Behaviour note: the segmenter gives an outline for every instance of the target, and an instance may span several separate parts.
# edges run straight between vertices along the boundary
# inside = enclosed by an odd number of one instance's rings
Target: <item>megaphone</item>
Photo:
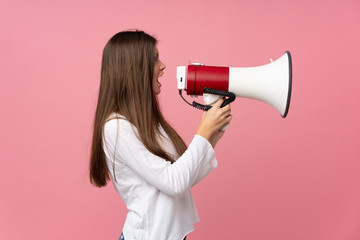
[[[287,115],[289,110],[292,86],[292,62],[290,52],[286,50],[285,54],[275,61],[271,61],[271,63],[262,66],[252,67],[229,67],[207,66],[197,63],[186,66],[177,66],[177,84],[180,95],[186,102],[195,107],[205,110],[210,108],[212,104],[216,102],[218,98],[225,96],[230,97],[226,104],[234,100],[235,96],[240,97],[254,99],[268,104],[277,110],[284,119]],[[204,99],[205,105],[200,104],[195,101],[191,104],[185,100],[181,94],[181,90],[185,90],[187,94],[192,96],[203,95]]]

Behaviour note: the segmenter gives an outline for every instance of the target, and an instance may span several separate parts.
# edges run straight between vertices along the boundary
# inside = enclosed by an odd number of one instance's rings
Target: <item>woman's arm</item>
[[[132,125],[126,120],[121,119],[116,119],[106,123],[104,133],[106,144],[104,144],[105,151],[108,151],[108,156],[114,156],[112,153],[115,151],[115,157],[126,165],[147,182],[168,195],[175,196],[181,195],[211,172],[212,169],[216,167],[217,163],[214,150],[210,143],[206,139],[199,135],[195,135],[188,148],[180,158],[172,164],[157,156],[148,151],[142,143],[137,137],[133,131]]]

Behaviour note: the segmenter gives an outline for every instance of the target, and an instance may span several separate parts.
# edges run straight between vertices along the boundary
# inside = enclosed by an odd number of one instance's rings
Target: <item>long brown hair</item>
[[[160,110],[157,97],[153,92],[152,84],[155,60],[156,60],[155,51],[157,40],[153,37],[141,31],[135,31],[126,31],[115,34],[107,43],[103,51],[101,73],[101,79],[98,99],[94,122],[93,136],[90,160],[90,182],[97,187],[104,187],[110,179],[106,163],[106,159],[103,147],[103,134],[104,126],[109,116],[113,113],[118,113],[122,115],[136,127],[139,139],[150,152],[168,161],[172,162],[176,161],[160,146],[159,137],[161,134],[159,130],[159,125],[161,125],[171,140],[179,156],[183,154],[187,147],[182,139],[164,118]]]

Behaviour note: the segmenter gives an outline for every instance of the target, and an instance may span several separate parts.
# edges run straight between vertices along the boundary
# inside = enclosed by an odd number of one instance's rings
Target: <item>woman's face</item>
[[[159,57],[159,52],[156,46],[155,48],[155,61],[154,68],[153,83],[153,91],[155,95],[159,94],[161,91],[161,84],[158,79],[165,73],[163,71],[166,67],[161,61]]]

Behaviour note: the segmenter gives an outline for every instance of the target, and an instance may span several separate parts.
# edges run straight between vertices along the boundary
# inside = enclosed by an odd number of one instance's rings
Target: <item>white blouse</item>
[[[118,119],[109,120],[104,126],[104,148],[108,168],[115,188],[125,203],[128,209],[126,220],[122,231],[126,240],[182,240],[189,232],[193,231],[195,222],[199,221],[197,210],[191,193],[190,188],[207,176],[217,165],[214,151],[210,143],[203,137],[195,135],[192,141],[183,155],[176,160],[173,164],[151,153],[136,136],[137,129],[121,116],[117,115]],[[176,158],[176,151],[164,130],[160,128],[162,135],[161,140],[165,149]]]

